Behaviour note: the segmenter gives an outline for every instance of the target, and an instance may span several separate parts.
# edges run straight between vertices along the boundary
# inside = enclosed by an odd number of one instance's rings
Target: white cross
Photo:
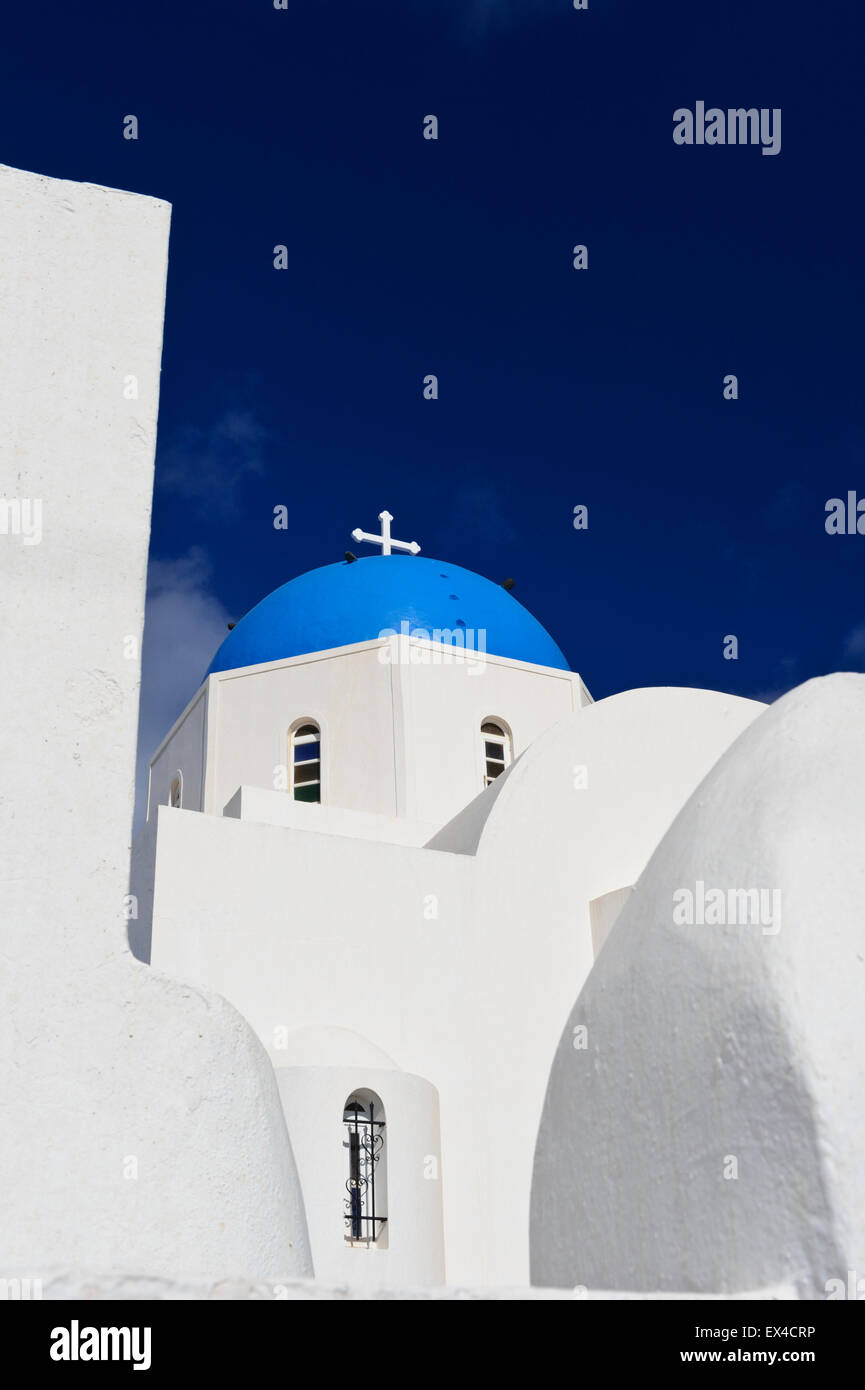
[[[382,532],[380,536],[367,533],[358,528],[352,531],[352,538],[358,542],[366,542],[382,546],[382,555],[390,555],[393,548],[407,551],[414,555],[419,554],[421,547],[417,542],[405,542],[391,538],[390,527],[394,517],[386,510],[379,514],[378,518],[382,524]]]

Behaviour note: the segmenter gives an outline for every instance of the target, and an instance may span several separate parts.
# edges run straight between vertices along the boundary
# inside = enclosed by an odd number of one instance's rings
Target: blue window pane
[[[309,761],[318,759],[320,754],[320,745],[319,741],[315,741],[308,743],[295,745],[294,756],[295,763]]]

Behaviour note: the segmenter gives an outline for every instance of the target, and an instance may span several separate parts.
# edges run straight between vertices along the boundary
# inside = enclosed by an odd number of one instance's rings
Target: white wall
[[[532,1278],[545,1284],[720,1292],[784,1281],[811,1299],[847,1293],[849,1271],[865,1271],[865,1055],[863,1028],[865,781],[865,676],[837,675],[805,684],[773,704],[726,753],[682,810],[649,863],[569,1016],[552,1067],[535,1160],[532,1206]],[[780,913],[770,896],[762,922],[675,920],[676,894],[700,882],[723,893],[758,888],[779,896]],[[587,1026],[589,1047],[576,1053],[570,1045],[571,1029]]]
[[[118,945],[116,927],[128,864],[129,794],[139,679],[139,657],[124,658],[124,639],[140,640],[157,409],[169,207],[154,199],[52,179],[0,166],[0,286],[3,332],[0,341],[0,440],[3,498],[39,499],[43,514],[42,543],[30,545],[19,535],[0,533],[4,620],[2,703],[3,776],[0,785],[0,850],[9,872],[4,875],[5,940],[25,962],[49,942],[81,963],[102,957],[107,939]],[[125,400],[122,391],[128,373],[138,380],[138,400]],[[33,874],[53,884],[50,911],[44,893],[34,891]],[[92,925],[82,939],[78,914]]]
[[[392,695],[389,669],[378,660],[378,644],[371,643],[218,674],[209,678],[213,745],[207,768],[206,809],[218,815],[241,784],[273,790],[275,767],[288,764],[288,729],[301,717],[318,722],[322,732],[322,800],[328,805],[392,816],[395,811],[395,786]]]
[[[301,802],[284,793],[242,785],[224,808],[223,815],[247,821],[281,826],[327,834],[417,846],[423,846],[433,833],[434,826],[392,815],[387,816],[358,811],[344,810],[333,805]]]
[[[368,1037],[409,1072],[426,1078],[439,1090],[442,1125],[442,1173],[450,1220],[475,1255],[483,1247],[483,1233],[477,1221],[478,1175],[471,1130],[476,1088],[484,1080],[467,1061],[467,1041],[476,1029],[472,983],[476,978],[472,921],[471,861],[463,856],[439,855],[424,850],[195,814],[160,807],[152,959],[157,967],[225,992],[255,1027],[277,1069],[287,1061],[282,1040],[297,1029],[327,1023]],[[438,917],[428,917],[430,895],[435,895]]]
[[[463,664],[447,659],[451,654],[429,643],[394,642],[394,651],[409,654],[394,670],[400,694],[400,733],[405,769],[403,814],[440,826],[450,819],[483,789],[484,764],[481,725],[487,718],[502,722],[512,735],[513,757],[519,757],[544,731],[589,700],[577,674],[491,656],[476,657]]]
[[[528,1276],[529,1197],[534,1146],[549,1067],[571,1004],[594,962],[588,903],[602,894],[635,881],[674,815],[719,755],[763,708],[757,703],[706,692],[662,689],[631,692],[581,709],[544,734],[475,805],[475,854],[456,854],[160,809],[154,912],[153,963],[225,993],[252,1023],[279,1067],[279,1034],[308,1025],[329,1024],[357,1031],[438,1089],[441,1109],[444,1210],[448,1279],[455,1282],[522,1283]],[[574,766],[588,765],[588,788],[574,789]]]
[[[42,542],[27,546],[20,534],[0,534],[0,588],[4,596],[4,661],[0,695],[0,878],[3,882],[0,993],[0,1218],[4,1264],[11,1275],[45,1277],[58,1268],[173,1277],[194,1269],[215,1279],[240,1269],[283,1276],[311,1272],[302,1203],[272,1069],[249,1027],[224,1000],[188,988],[135,964],[127,953],[124,908],[128,876],[142,626],[170,208],[157,199],[0,168],[0,444],[5,488],[43,503]],[[123,397],[128,376],[137,377],[137,400]]]
[[[182,807],[191,810],[202,810],[204,805],[204,775],[207,758],[208,703],[208,686],[206,682],[180,717],[167,738],[151,759],[147,804],[147,819],[154,817],[156,806],[169,804],[171,785],[178,772],[182,772]]]
[[[594,964],[589,903],[604,894],[634,883],[677,812],[722,753],[765,707],[758,703],[708,691],[652,687],[626,692],[595,703],[546,733],[511,772],[492,809],[476,855],[477,951],[492,967],[481,976],[476,1006],[484,1025],[476,1033],[480,1070],[488,1080],[479,1097],[478,1125],[487,1142],[479,1160],[488,1177],[482,1195],[489,1238],[484,1280],[519,1283],[528,1276],[528,1210],[534,1147],[549,1066],[577,992]],[[520,1126],[514,1126],[503,1152],[497,1141],[497,1118],[512,1105],[519,1096]],[[506,1203],[515,1215],[511,1226],[495,1218]]]

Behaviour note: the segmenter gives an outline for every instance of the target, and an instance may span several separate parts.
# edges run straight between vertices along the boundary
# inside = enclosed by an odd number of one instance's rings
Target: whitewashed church
[[[132,936],[135,952],[161,970],[219,991],[252,1023],[273,1064],[298,1171],[317,1279],[394,1287],[441,1283],[524,1284],[529,1281],[529,1215],[534,1151],[550,1067],[569,1010],[606,936],[663,832],[717,758],[763,708],[754,702],[698,690],[635,690],[597,704],[543,626],[502,586],[390,536],[391,515],[384,511],[380,536],[356,531],[353,538],[382,552],[303,573],[263,599],[226,637],[199,689],[151,759],[146,825],[135,848],[133,890],[140,905]]]
[[[0,256],[5,333],[0,340],[0,442],[5,462],[0,581],[4,594],[4,667],[0,690],[0,1218],[3,1278],[36,1280],[66,1296],[224,1296],[307,1297],[359,1290],[537,1290],[730,1296],[769,1291],[806,1299],[865,1294],[865,1052],[861,1014],[865,972],[865,676],[848,672],[810,681],[768,706],[708,690],[639,687],[596,702],[543,625],[503,586],[391,536],[391,516],[352,537],[362,552],[295,577],[262,600],[229,633],[150,763],[146,822],[130,856],[135,742],[170,209],[160,200],[0,167]],[[40,536],[16,524],[39,506]]]

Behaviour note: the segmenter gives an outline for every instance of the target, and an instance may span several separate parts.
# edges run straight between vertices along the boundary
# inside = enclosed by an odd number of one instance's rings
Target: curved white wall
[[[672,819],[720,755],[765,707],[757,703],[713,692],[674,688],[651,688],[624,692],[590,706],[543,735],[510,772],[482,832],[476,858],[476,948],[481,968],[477,995],[476,1066],[484,1081],[476,1093],[476,1124],[486,1143],[478,1157],[485,1177],[480,1200],[488,1236],[486,1278],[518,1283],[528,1278],[528,1217],[533,1154],[549,1067],[574,997],[594,965],[590,901],[635,883]],[[521,1121],[509,1127],[508,1143],[500,1144],[500,1116],[514,1111]],[[513,1219],[502,1222],[499,1212],[510,1211]]]
[[[851,733],[865,725],[865,676],[838,675],[802,685],[772,706],[728,751],[684,808],[660,845],[617,923],[565,1025],[552,1068],[537,1146],[532,1199],[532,1279],[542,1284],[644,1290],[727,1292],[777,1283],[794,1283],[803,1297],[826,1297],[826,1282],[865,1269],[865,1054],[862,1020],[865,949],[863,845],[865,841],[865,744]],[[700,883],[725,894],[724,921],[712,925],[675,920],[676,894]],[[752,889],[769,892],[760,922],[729,919],[729,893]],[[588,1049],[573,1049],[573,1027],[588,1029]]]
[[[18,497],[42,500],[44,526],[39,544],[25,544],[21,535],[0,535],[0,587],[4,596],[4,663],[0,694],[0,878],[2,882],[0,1005],[0,1225],[4,1274],[45,1279],[56,1269],[175,1278],[185,1269],[215,1280],[246,1271],[252,1276],[281,1278],[311,1274],[302,1200],[270,1063],[250,1028],[225,1001],[134,964],[126,951],[126,919],[141,638],[170,208],[159,200],[0,167],[0,241],[4,329],[0,343],[0,441]],[[138,398],[127,399],[123,382],[137,377]]]

